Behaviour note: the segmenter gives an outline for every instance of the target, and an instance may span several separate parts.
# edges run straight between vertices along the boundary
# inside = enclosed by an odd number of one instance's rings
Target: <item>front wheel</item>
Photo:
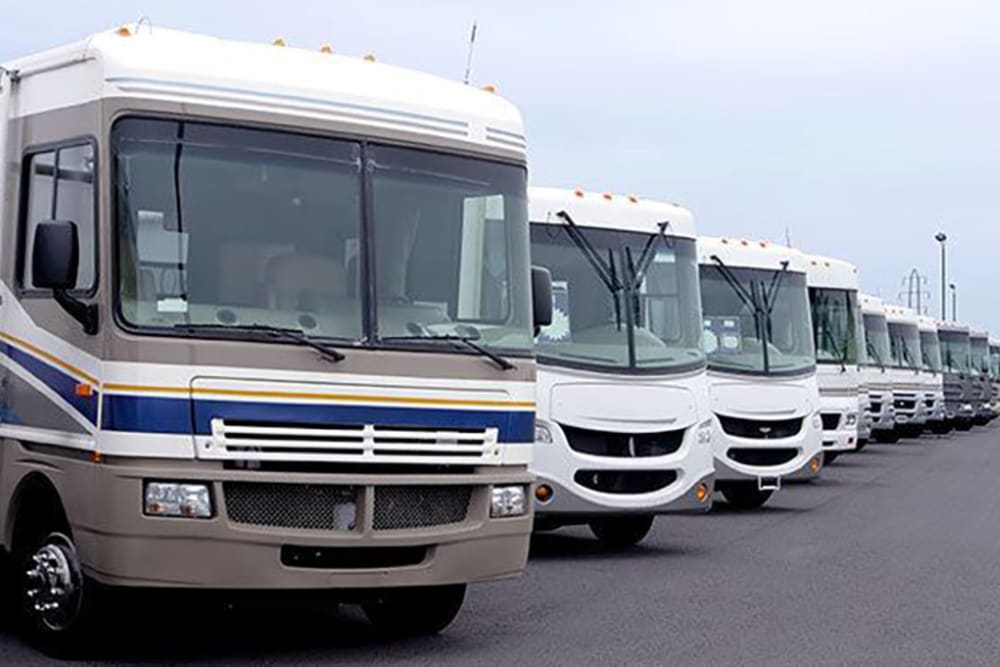
[[[644,539],[651,529],[655,517],[651,515],[641,515],[637,516],[621,516],[595,519],[589,522],[590,530],[605,548],[616,549],[622,549],[636,545]]]
[[[890,444],[897,443],[900,438],[900,432],[896,429],[891,430],[882,430],[874,432],[874,438],[878,443]]]
[[[839,457],[839,452],[832,451],[828,451],[823,453],[824,459],[824,466],[829,465],[835,461]]]
[[[858,438],[857,442],[856,451],[862,451],[866,447],[869,442],[869,438]]]
[[[455,585],[393,589],[379,592],[376,596],[362,604],[364,614],[380,633],[397,636],[421,636],[438,634],[454,621],[463,605],[466,589],[466,584]]]
[[[765,504],[772,494],[773,490],[760,490],[755,481],[717,482],[717,488],[722,494],[730,506],[740,510],[758,509]]]

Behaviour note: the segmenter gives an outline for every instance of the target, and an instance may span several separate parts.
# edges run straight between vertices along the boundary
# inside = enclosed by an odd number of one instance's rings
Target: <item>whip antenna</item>
[[[470,80],[472,61],[477,31],[477,22],[474,21],[472,25],[468,48],[465,72],[463,81],[465,85],[469,84]]]

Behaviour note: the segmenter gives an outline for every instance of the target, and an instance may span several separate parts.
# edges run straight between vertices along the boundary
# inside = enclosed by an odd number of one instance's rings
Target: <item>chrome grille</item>
[[[337,485],[268,483],[246,482],[224,482],[223,488],[226,510],[229,518],[233,523],[307,530],[348,531],[355,528],[357,514],[356,510],[357,488],[352,486]]]
[[[381,486],[375,488],[373,519],[372,523],[375,530],[390,530],[436,526],[458,523],[464,521],[467,515],[472,490],[471,486]]]

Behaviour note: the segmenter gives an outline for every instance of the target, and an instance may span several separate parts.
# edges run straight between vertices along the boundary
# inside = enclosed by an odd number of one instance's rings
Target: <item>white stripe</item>
[[[17,440],[61,446],[90,451],[95,450],[95,439],[89,435],[80,434],[34,427],[6,424],[0,424],[0,436]]]

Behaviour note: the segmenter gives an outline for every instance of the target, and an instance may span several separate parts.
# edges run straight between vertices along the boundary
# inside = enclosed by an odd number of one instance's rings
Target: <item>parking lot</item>
[[[671,664],[675,665],[996,664],[1000,638],[995,631],[1000,605],[1000,506],[997,429],[987,428],[936,440],[908,440],[896,445],[872,445],[863,452],[839,459],[817,483],[785,487],[761,512],[735,513],[720,505],[710,516],[661,518],[641,547],[621,554],[602,553],[584,529],[537,535],[527,573],[521,579],[473,587],[461,617],[442,635],[433,639],[389,641],[375,636],[355,610],[249,600],[227,608],[193,603],[144,604],[109,622],[94,659],[123,662],[162,660],[187,663],[336,664]],[[0,632],[0,665],[44,664],[47,660],[20,642],[6,625]]]

